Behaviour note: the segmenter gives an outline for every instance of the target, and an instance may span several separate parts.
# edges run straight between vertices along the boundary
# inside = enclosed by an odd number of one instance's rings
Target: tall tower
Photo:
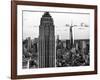
[[[40,22],[39,31],[39,68],[54,67],[55,67],[55,37],[54,32],[55,34],[54,30],[55,32],[54,27],[53,19],[50,15],[49,12],[45,12],[42,17]]]
[[[72,27],[73,27],[71,23],[70,30],[70,48],[74,47],[73,46],[73,36]]]

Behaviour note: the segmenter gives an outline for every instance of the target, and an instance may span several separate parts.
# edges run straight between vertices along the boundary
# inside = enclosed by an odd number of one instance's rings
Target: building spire
[[[45,12],[43,15],[43,17],[51,17],[49,13],[50,12]]]

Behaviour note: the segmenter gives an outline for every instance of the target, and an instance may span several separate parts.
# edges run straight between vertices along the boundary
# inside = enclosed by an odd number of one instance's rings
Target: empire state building
[[[55,67],[55,34],[54,36],[55,31],[54,26],[53,19],[50,15],[49,12],[45,12],[42,16],[40,23],[39,30],[39,68],[54,67]]]

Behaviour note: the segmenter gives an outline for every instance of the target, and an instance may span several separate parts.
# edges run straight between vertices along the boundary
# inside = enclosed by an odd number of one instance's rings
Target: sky
[[[59,12],[50,12],[50,14],[52,17],[54,22],[55,30],[55,38],[58,34],[59,36],[59,38],[62,39],[69,39],[69,26],[66,26],[66,24],[71,25],[71,24],[76,25],[78,26],[74,27],[73,28],[73,35],[74,39],[89,39],[89,30],[90,16],[89,14],[75,13],[69,13],[65,12],[67,13]],[[38,38],[39,34],[39,30],[40,20],[42,16],[44,13],[44,12],[28,11],[23,11],[23,39],[27,39],[25,38],[29,37],[33,38],[31,39]],[[81,26],[81,23],[87,24],[89,26],[87,27]]]

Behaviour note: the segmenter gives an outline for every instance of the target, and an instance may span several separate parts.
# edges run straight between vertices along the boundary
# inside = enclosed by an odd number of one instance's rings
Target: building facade
[[[50,15],[49,12],[45,12],[42,17],[40,22],[39,31],[39,68],[54,67],[55,67],[55,37],[54,32],[55,34],[54,30],[55,32],[54,26],[53,19]]]

